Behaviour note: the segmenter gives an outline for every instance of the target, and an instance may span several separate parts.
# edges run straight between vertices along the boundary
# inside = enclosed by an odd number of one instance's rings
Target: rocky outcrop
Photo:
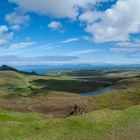
[[[68,115],[69,116],[78,115],[82,114],[86,112],[86,108],[85,105],[75,104],[71,111]]]

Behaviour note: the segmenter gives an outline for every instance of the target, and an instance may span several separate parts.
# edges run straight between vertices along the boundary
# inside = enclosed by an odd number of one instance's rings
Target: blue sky
[[[140,64],[140,13],[140,1],[136,0],[66,0],[23,0],[25,1],[17,0],[3,0],[0,5],[0,64],[70,64]]]

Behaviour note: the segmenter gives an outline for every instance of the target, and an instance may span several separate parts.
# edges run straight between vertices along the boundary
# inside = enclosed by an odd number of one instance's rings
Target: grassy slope
[[[0,111],[0,140],[39,140],[37,139],[46,140],[103,140],[139,140],[140,134],[140,106],[133,106],[140,103],[140,78],[136,77],[138,73],[125,73],[119,73],[115,74],[111,73],[106,73],[100,77],[105,78],[114,78],[123,77],[123,79],[118,81],[114,86],[123,88],[124,90],[117,91],[110,93],[88,97],[84,97],[70,93],[61,91],[62,87],[60,87],[60,92],[52,91],[58,86],[55,82],[61,80],[63,81],[62,85],[65,81],[79,81],[78,77],[60,76],[56,77],[52,76],[28,76],[20,74],[13,72],[0,72],[0,108],[6,109],[17,112]],[[54,113],[52,114],[59,113],[57,114],[67,113],[68,109],[72,107],[76,103],[86,104],[89,110],[100,110],[85,114],[80,116],[76,116],[67,118],[55,118],[41,114],[33,113],[25,113],[23,112],[27,112]],[[93,76],[85,77],[80,77],[80,81],[83,80],[88,80],[93,82],[97,80],[99,75],[92,77]],[[31,82],[39,79],[45,80],[45,83],[41,84],[34,84]],[[46,84],[53,79],[54,83]],[[46,88],[41,90],[39,89],[45,86],[51,89]],[[68,85],[70,89],[73,88],[72,85]],[[50,88],[54,85],[53,89]],[[16,113],[21,111],[22,113]],[[81,88],[85,88],[84,86]]]
[[[103,94],[92,96],[89,98],[89,103],[91,107],[93,110],[105,108],[114,109],[118,109],[118,110],[130,107],[134,105],[136,105],[140,104],[140,88],[136,87],[130,88],[124,90],[116,91],[104,94]]]
[[[62,118],[60,119],[56,118],[54,119],[50,116],[45,116],[33,113],[17,113],[4,111],[0,111],[0,139],[5,140],[39,140],[37,139],[46,140],[100,140],[135,140],[139,140],[140,136],[140,106],[136,106],[120,111],[116,111],[108,110],[108,109],[91,112],[80,116],[76,116],[67,118]]]
[[[26,76],[22,74],[16,73],[18,72],[8,71],[0,71],[0,88],[1,86],[0,90],[0,94],[2,91],[3,95],[4,93],[6,94],[15,93],[17,89],[22,88],[27,88],[28,84],[29,86],[29,81],[30,79]]]

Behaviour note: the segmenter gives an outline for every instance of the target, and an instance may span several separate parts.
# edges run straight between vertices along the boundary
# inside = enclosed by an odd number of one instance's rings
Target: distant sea
[[[21,65],[16,66],[12,66],[15,68],[22,71],[30,72],[34,71],[39,74],[45,74],[49,71],[64,70],[70,70],[85,69],[91,69],[102,70],[117,69],[125,69],[140,68],[140,65],[116,65],[118,66],[114,65],[90,65],[86,64],[88,65],[84,64],[86,65],[25,65],[19,66]]]

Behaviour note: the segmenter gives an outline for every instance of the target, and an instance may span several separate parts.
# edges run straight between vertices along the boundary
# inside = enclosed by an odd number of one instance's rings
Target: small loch
[[[106,87],[108,88],[105,88],[98,90],[90,92],[84,92],[80,93],[80,95],[87,96],[96,95],[97,94],[101,94],[109,92],[116,90],[115,89],[111,87]]]

